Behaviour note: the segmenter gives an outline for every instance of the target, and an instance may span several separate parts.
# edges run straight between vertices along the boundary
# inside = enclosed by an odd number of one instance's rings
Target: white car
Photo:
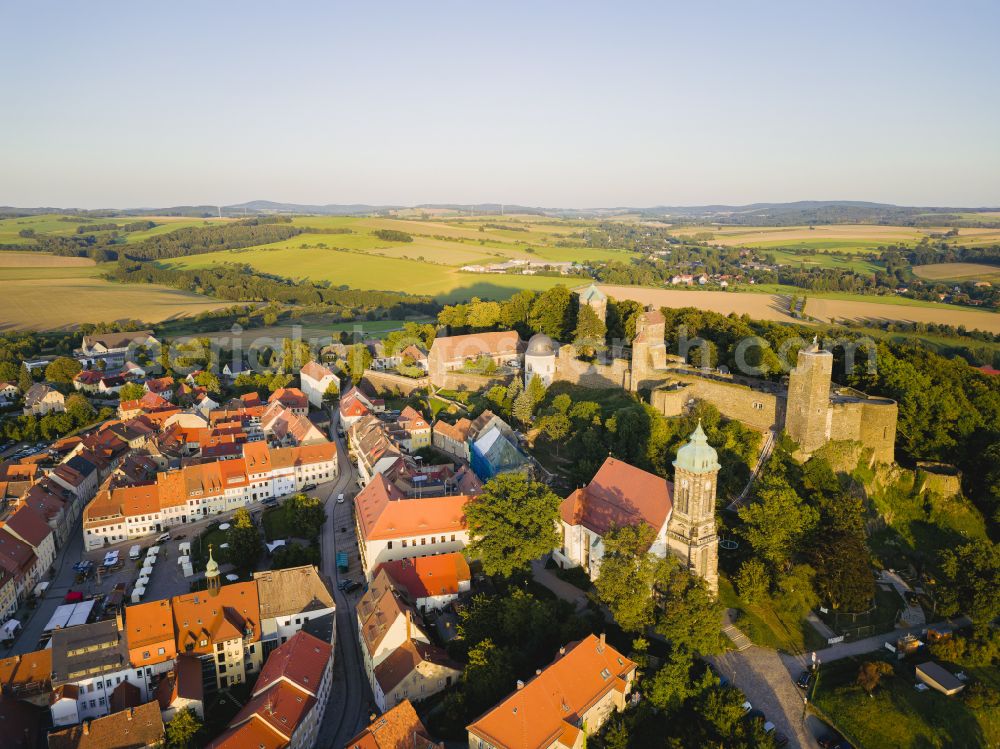
[[[751,701],[747,700],[742,703],[742,708],[744,713],[748,713],[752,710],[752,706]]]
[[[345,496],[343,493],[339,494],[337,500],[336,499],[337,504],[341,504],[345,502]]]

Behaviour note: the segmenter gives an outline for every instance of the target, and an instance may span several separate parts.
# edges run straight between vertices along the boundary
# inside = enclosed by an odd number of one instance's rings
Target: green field
[[[816,267],[852,271],[859,274],[872,274],[882,269],[881,264],[875,262],[869,258],[861,257],[848,258],[838,254],[834,254],[829,250],[806,254],[800,254],[791,249],[766,250],[778,264],[796,267],[812,268]]]
[[[456,268],[413,260],[384,257],[358,252],[348,252],[329,249],[301,249],[285,247],[280,249],[251,248],[196,255],[164,261],[165,266],[181,268],[203,268],[222,263],[248,263],[262,272],[300,279],[325,280],[337,285],[346,285],[353,288],[400,291],[415,294],[428,294],[447,302],[475,297],[495,299],[506,298],[520,289],[544,290],[560,283],[571,284],[578,280],[553,277],[464,273]]]

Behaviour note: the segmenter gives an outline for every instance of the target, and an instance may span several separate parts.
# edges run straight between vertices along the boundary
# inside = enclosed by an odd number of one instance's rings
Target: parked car
[[[804,670],[800,675],[796,681],[796,685],[800,688],[804,690],[808,690],[813,675],[810,670]]]
[[[336,499],[337,504],[343,504],[345,500],[345,496],[342,492],[340,495],[339,493],[337,500]]]
[[[773,736],[774,740],[776,746],[780,749],[787,746],[789,742],[789,738],[782,733],[776,731]]]
[[[303,486],[302,490],[305,491],[311,491],[315,489],[316,489],[317,485],[315,484],[307,484]]]
[[[351,593],[360,588],[362,584],[356,581],[351,581],[344,589],[344,593]]]
[[[751,703],[749,700],[745,700],[742,705],[742,708],[745,715],[751,712],[753,708]]]
[[[171,536],[169,532],[165,532],[157,537],[156,542],[161,543],[171,540]]]
[[[348,585],[352,583],[352,580],[349,578],[343,578],[338,582],[337,586],[340,590],[344,590]]]

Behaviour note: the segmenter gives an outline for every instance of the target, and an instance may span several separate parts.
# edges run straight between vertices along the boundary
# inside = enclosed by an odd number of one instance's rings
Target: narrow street
[[[336,433],[336,417],[331,422],[329,438],[337,443],[339,477],[326,501],[327,522],[323,526],[321,537],[322,572],[334,585],[334,595],[336,603],[337,651],[334,670],[335,680],[324,717],[320,745],[328,749],[341,749],[366,725],[374,702],[362,665],[356,622],[355,605],[362,591],[348,595],[335,586],[341,577],[337,570],[335,557],[338,550],[348,552],[353,568],[360,570],[353,518],[353,498],[357,491],[356,474],[343,442]],[[336,500],[340,494],[345,494],[345,501],[339,505]],[[361,574],[355,574],[352,579],[359,580]]]

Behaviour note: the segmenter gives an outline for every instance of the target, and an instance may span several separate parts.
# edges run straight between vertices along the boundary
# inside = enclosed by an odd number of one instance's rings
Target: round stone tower
[[[815,337],[813,343],[798,352],[796,366],[789,375],[786,409],[785,430],[798,445],[801,452],[807,455],[816,451],[829,440],[831,424],[830,392],[831,388],[833,359],[832,353],[819,348],[818,341]]]
[[[550,386],[555,376],[556,366],[556,345],[550,337],[542,333],[537,333],[529,340],[524,357],[524,385],[527,386],[533,377],[537,375],[546,387]]]

